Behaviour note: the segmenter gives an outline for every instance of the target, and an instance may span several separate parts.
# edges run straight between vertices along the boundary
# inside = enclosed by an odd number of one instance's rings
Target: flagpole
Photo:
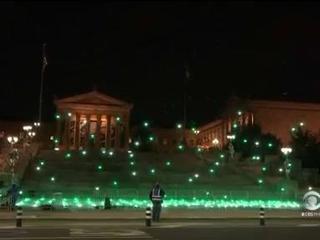
[[[183,123],[184,121],[183,130],[183,138],[184,144],[186,140],[185,133],[187,121],[187,90],[186,84],[187,86],[187,80],[189,80],[190,74],[188,68],[188,67],[185,63],[185,70],[184,85],[183,90],[184,88],[184,95],[183,112],[183,120],[184,118]]]
[[[46,45],[44,42],[42,49],[42,61],[41,78],[40,87],[39,104],[39,116],[38,120],[41,125],[42,117],[42,111],[43,95],[43,84],[45,68],[47,63],[46,61],[45,50]]]

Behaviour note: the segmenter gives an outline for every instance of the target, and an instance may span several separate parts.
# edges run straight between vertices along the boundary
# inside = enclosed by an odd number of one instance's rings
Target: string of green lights
[[[244,200],[240,199],[236,200],[216,199],[211,200],[205,199],[196,199],[192,200],[180,199],[166,199],[163,204],[163,207],[168,208],[228,208],[256,208],[263,207],[271,209],[296,209],[300,208],[300,204],[296,201],[282,200]],[[24,198],[20,200],[17,204],[18,206],[27,207],[32,207],[36,208],[42,205],[50,204],[64,208],[68,207],[75,208],[91,208],[104,205],[104,200],[92,198],[81,198],[77,197],[69,198],[62,198],[58,199],[54,198],[47,198],[44,197],[40,198]],[[118,199],[110,199],[112,205],[117,207],[138,208],[144,208],[151,205],[151,202],[147,200],[133,199],[126,199],[120,198]]]

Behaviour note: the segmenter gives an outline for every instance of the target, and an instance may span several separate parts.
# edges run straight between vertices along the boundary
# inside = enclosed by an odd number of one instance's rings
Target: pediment
[[[91,105],[105,105],[114,106],[125,107],[129,107],[132,105],[128,103],[109,96],[104,94],[97,91],[93,91],[91,92],[82,94],[57,100],[55,101],[56,105],[70,104],[74,104],[76,105],[80,104]]]

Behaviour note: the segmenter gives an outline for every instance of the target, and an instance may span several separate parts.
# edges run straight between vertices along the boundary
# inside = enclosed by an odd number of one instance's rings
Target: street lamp
[[[219,140],[216,138],[212,140],[212,143],[214,147],[217,147],[219,143]]]
[[[291,163],[289,163],[289,160],[288,155],[292,152],[292,148],[290,147],[283,147],[282,149],[281,147],[281,152],[285,155],[285,159],[284,166],[286,174],[286,178],[289,179],[289,175],[290,171]]]
[[[17,161],[19,157],[18,154],[18,150],[13,148],[14,146],[18,141],[18,137],[16,136],[9,136],[8,135],[7,140],[11,145],[10,153],[9,154],[8,165],[10,166],[11,174],[11,181],[12,185],[14,183],[15,175],[15,166]]]
[[[29,137],[32,138],[36,135],[36,133],[32,131],[33,132],[28,132]]]
[[[30,132],[28,131],[32,130],[32,126],[30,125],[25,125],[24,127],[23,125],[23,130],[27,132]],[[36,126],[36,125],[35,124],[35,126]]]
[[[227,139],[232,140],[234,140],[236,136],[233,134],[229,134],[231,135],[227,135]]]
[[[18,137],[16,136],[9,136],[8,135],[7,140],[11,145],[12,148],[14,144],[18,142]]]

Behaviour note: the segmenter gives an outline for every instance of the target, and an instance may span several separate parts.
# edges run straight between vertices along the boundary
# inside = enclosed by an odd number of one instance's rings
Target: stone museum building
[[[59,144],[62,149],[83,149],[89,146],[100,148],[102,147],[120,149],[127,149],[129,141],[129,131],[130,112],[133,106],[132,104],[119,100],[104,94],[97,91],[93,91],[91,92],[56,100],[55,103],[57,110],[56,118],[57,122],[56,131],[56,137],[60,140]]]

